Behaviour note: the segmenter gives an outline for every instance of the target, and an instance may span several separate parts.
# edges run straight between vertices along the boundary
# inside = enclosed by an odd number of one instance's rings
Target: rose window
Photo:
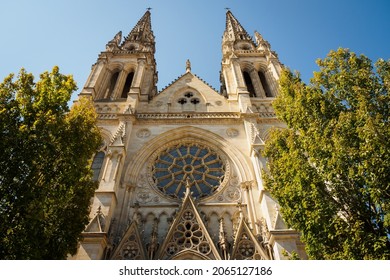
[[[252,257],[255,253],[255,250],[253,242],[249,240],[242,240],[239,244],[238,249],[239,247],[239,252],[243,258],[248,258]]]
[[[197,246],[200,242],[203,237],[203,233],[198,224],[194,224],[189,221],[187,221],[183,224],[179,224],[175,233],[174,236],[178,245],[187,248],[191,248]]]
[[[135,259],[139,254],[139,249],[137,244],[136,243],[136,242],[131,241],[124,247],[122,251],[122,255],[124,259]]]
[[[219,155],[214,151],[208,147],[197,144],[179,144],[164,150],[158,155],[152,166],[152,177],[155,184],[160,191],[174,198],[183,198],[187,184],[189,184],[193,197],[203,197],[212,194],[221,184],[225,175],[225,166]]]

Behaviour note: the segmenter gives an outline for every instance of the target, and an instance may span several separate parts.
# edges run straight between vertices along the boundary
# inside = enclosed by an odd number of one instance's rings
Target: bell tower
[[[122,41],[122,31],[118,32],[106,45],[106,50],[99,55],[97,62],[93,65],[91,73],[83,90],[80,95],[91,95],[94,101],[99,102],[109,101],[125,103],[133,108],[137,106],[139,102],[146,102],[156,94],[157,75],[156,68],[156,62],[154,57],[155,51],[155,38],[151,26],[151,14],[149,9],[141,18],[127,36]]]
[[[129,136],[132,132],[135,119],[134,112],[145,104],[156,95],[157,74],[155,56],[155,39],[151,26],[151,13],[148,9],[127,36],[122,39],[122,31],[118,32],[106,45],[105,51],[101,52],[96,62],[93,66],[90,74],[80,96],[90,96],[94,102],[98,117],[98,124],[102,132],[103,142],[100,149],[95,155],[92,166],[94,172],[93,179],[99,183],[93,200],[91,212],[91,221],[83,233],[83,239],[75,259],[103,259],[109,248],[108,235],[109,229],[113,227],[112,221],[115,221],[114,213],[122,192],[126,187],[121,180],[129,143]]]
[[[277,96],[277,81],[280,75],[281,65],[275,52],[271,50],[270,44],[257,32],[255,32],[255,42],[229,10],[226,12],[226,27],[223,35],[222,46],[222,61],[221,80],[223,93],[232,101],[238,102],[241,111],[244,112],[251,106],[251,100],[265,100]]]
[[[284,124],[278,121],[272,106],[272,102],[278,94],[278,82],[282,68],[281,64],[276,53],[272,50],[269,42],[265,40],[259,32],[255,31],[253,39],[234,16],[229,9],[226,13],[226,25],[222,40],[221,92],[230,102],[231,106],[235,104],[242,117],[249,153],[256,178],[257,191],[259,192],[258,203],[254,203],[252,212],[255,213],[260,207],[261,213],[259,232],[262,232],[263,240],[267,242],[272,249],[274,258],[279,259],[285,258],[282,252],[295,251],[301,258],[305,258],[304,247],[299,240],[299,233],[287,227],[279,212],[279,205],[272,197],[264,187],[261,171],[266,169],[266,159],[261,155],[271,127],[284,127]],[[264,235],[264,228],[268,233]],[[249,206],[249,215],[251,210]]]

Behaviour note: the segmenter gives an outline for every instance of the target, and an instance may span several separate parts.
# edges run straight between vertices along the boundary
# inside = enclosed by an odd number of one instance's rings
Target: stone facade
[[[221,89],[219,93],[191,71],[191,63],[187,60],[184,74],[157,93],[157,74],[155,57],[155,39],[151,26],[151,14],[148,10],[124,39],[120,31],[106,46],[106,50],[100,54],[80,95],[91,97],[94,101],[104,142],[94,158],[94,179],[99,182],[91,208],[91,221],[83,233],[84,238],[74,259],[286,259],[284,252],[296,252],[304,259],[303,245],[299,240],[299,233],[287,227],[279,213],[277,203],[264,188],[261,171],[265,166],[265,160],[260,153],[271,127],[284,125],[278,121],[272,108],[272,102],[277,93],[281,65],[275,52],[270,49],[270,44],[256,32],[253,40],[229,10],[226,14],[226,29],[223,35],[222,50]]]

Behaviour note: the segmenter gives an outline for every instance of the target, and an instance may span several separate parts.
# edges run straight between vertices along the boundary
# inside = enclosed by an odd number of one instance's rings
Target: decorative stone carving
[[[228,128],[226,131],[226,135],[231,138],[237,137],[239,135],[239,131],[236,129],[232,128]]]
[[[140,190],[142,191],[137,192],[136,197],[137,202],[144,203],[150,202],[152,199],[152,198],[149,192],[145,190]]]
[[[229,165],[225,159],[211,147],[198,143],[183,141],[176,141],[173,143],[165,145],[153,154],[151,158],[149,166],[148,178],[151,185],[155,187],[158,191],[175,199],[183,198],[187,179],[191,187],[191,191],[195,197],[203,198],[211,195],[216,191],[223,188],[226,183],[229,172]]]
[[[227,200],[233,202],[237,202],[241,200],[241,190],[237,187],[229,186],[231,187],[226,188],[225,192],[224,190],[224,195],[226,199]]]
[[[136,134],[138,138],[147,138],[151,135],[151,131],[148,129],[142,129],[138,130]]]

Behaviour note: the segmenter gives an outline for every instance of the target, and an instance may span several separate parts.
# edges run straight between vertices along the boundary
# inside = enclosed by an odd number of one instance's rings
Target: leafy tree
[[[269,158],[269,171],[265,178],[267,187],[280,204],[282,213],[288,224],[301,232],[309,257],[316,259],[390,259],[390,100],[389,96],[390,82],[390,61],[378,60],[374,68],[371,61],[363,55],[358,56],[345,48],[330,52],[325,59],[316,61],[321,71],[316,72],[308,85],[301,81],[299,74],[284,70],[280,82],[280,93],[273,105],[278,117],[287,124],[287,129],[274,130],[265,148],[264,155]]]
[[[67,103],[70,99],[72,92],[76,90],[76,85],[72,77],[60,74],[58,67],[54,67],[51,73],[42,73],[38,82],[34,84],[34,77],[22,69],[14,82],[14,74],[9,75],[0,86],[0,259],[64,259],[69,254],[74,254],[83,229],[88,221],[89,205],[96,186],[91,180],[90,160],[101,141],[99,131],[95,123],[96,115],[92,104],[87,98],[82,98],[69,110]]]

